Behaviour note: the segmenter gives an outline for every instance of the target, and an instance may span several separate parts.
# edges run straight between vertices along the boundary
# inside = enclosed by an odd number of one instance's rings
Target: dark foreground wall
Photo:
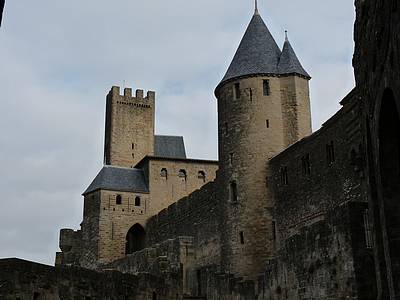
[[[167,286],[163,280],[150,275],[144,274],[138,276],[123,274],[119,272],[113,271],[99,273],[94,271],[73,267],[53,267],[17,259],[2,259],[0,262],[0,299],[5,300],[40,300],[49,299],[73,300],[110,299],[121,300],[172,299],[176,299],[177,291]]]
[[[378,279],[378,295],[383,299],[400,299],[400,293],[400,2],[396,0],[356,0],[355,49],[353,64],[355,72],[356,84],[367,107],[365,111],[364,121],[367,132],[367,145],[370,193],[369,202],[374,212],[373,219],[375,242],[374,252]]]
[[[372,229],[370,225],[371,213],[368,204],[368,190],[365,143],[365,133],[362,119],[364,106],[355,88],[342,102],[343,108],[322,126],[321,130],[293,145],[271,160],[271,184],[276,205],[276,241],[278,252],[277,258],[267,266],[266,282],[267,292],[270,299],[335,299],[376,299],[376,282],[373,255]]]

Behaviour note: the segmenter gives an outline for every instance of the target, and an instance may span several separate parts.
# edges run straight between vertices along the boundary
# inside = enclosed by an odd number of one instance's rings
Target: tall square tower
[[[143,158],[147,155],[154,155],[154,127],[155,105],[155,92],[149,91],[145,98],[143,90],[136,90],[135,96],[132,96],[132,88],[124,88],[124,94],[120,96],[120,87],[113,86],[107,97],[106,102],[105,142],[104,155],[104,164],[124,167],[133,167]]]

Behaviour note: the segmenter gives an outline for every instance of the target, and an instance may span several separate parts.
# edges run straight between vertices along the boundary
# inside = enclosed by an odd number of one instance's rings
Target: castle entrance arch
[[[139,224],[134,224],[129,230],[126,236],[126,247],[125,254],[127,255],[141,250],[145,248],[145,236],[146,234],[144,228]]]
[[[382,192],[384,208],[388,249],[388,253],[390,257],[394,288],[396,296],[400,296],[400,124],[399,111],[392,91],[387,89],[384,94],[381,106],[379,125],[379,155]]]

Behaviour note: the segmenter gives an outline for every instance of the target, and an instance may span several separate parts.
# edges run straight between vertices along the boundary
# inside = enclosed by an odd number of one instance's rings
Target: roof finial
[[[259,14],[258,9],[258,4],[257,0],[255,0],[255,10],[254,14],[257,15]]]
[[[285,41],[288,41],[288,32],[289,31],[285,30]]]

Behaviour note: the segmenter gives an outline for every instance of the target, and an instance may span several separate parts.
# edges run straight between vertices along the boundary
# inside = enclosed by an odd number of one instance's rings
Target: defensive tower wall
[[[220,171],[218,181],[221,185],[221,198],[225,204],[227,232],[225,236],[224,257],[226,266],[232,272],[247,276],[262,273],[262,266],[268,258],[274,255],[273,240],[273,210],[274,204],[268,192],[267,181],[268,160],[294,142],[311,133],[311,123],[308,84],[308,79],[294,75],[285,77],[275,76],[255,76],[233,80],[218,87],[216,93],[218,100],[218,115]]]
[[[123,96],[120,93],[120,87],[113,86],[106,99],[105,145],[104,154],[104,164],[125,167],[133,167],[142,159],[147,155],[154,155],[155,97],[155,92],[149,91],[145,98],[143,90],[136,90],[135,96],[132,96],[132,88],[125,88]]]

